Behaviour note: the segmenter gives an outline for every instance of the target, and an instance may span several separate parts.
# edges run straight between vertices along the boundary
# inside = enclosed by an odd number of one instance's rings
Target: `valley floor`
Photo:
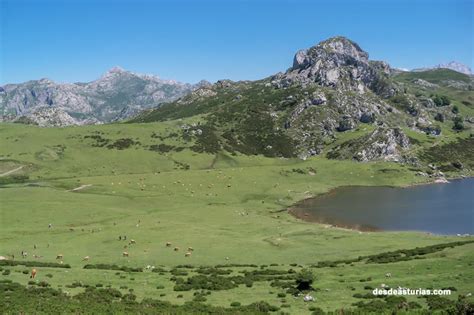
[[[474,245],[470,243],[426,253],[415,259],[383,263],[359,261],[316,267],[318,262],[346,260],[404,249],[411,249],[452,242],[473,240],[472,237],[441,236],[414,232],[360,232],[300,221],[286,212],[287,207],[298,201],[327,191],[341,185],[382,185],[403,186],[428,182],[428,178],[419,176],[407,166],[394,163],[338,161],[317,157],[306,160],[270,158],[223,154],[200,154],[187,150],[166,154],[144,149],[146,141],[155,141],[148,136],[153,132],[170,133],[176,125],[169,124],[129,125],[126,137],[141,144],[124,150],[108,149],[91,145],[89,135],[124,137],[119,125],[95,126],[77,128],[49,129],[10,125],[1,125],[2,136],[0,173],[9,175],[0,188],[0,255],[17,262],[60,263],[72,268],[39,266],[35,283],[28,277],[31,267],[2,265],[1,281],[8,280],[27,286],[37,286],[41,281],[74,295],[84,291],[86,286],[115,288],[123,294],[132,292],[138,300],[152,298],[177,304],[192,301],[199,289],[176,291],[177,280],[173,277],[185,279],[198,274],[199,266],[228,265],[229,276],[269,269],[269,280],[253,279],[251,288],[243,284],[227,289],[206,289],[205,304],[228,307],[234,301],[244,305],[264,300],[290,314],[307,314],[316,306],[325,311],[356,307],[352,303],[371,301],[353,295],[362,295],[383,284],[393,287],[424,288],[456,288],[448,298],[454,300],[473,291],[474,275],[472,267]],[[299,273],[303,268],[310,269],[315,277],[312,294],[316,302],[304,302],[303,298],[286,293],[288,288],[273,286],[272,269],[291,276],[290,268]],[[86,264],[105,264],[145,269],[141,272],[104,269],[83,269]],[[0,302],[18,311],[22,307],[2,297]],[[415,301],[426,308],[426,299],[407,297],[408,301]],[[145,266],[153,266],[161,272],[153,272]],[[26,258],[21,257],[21,251],[27,252]]]

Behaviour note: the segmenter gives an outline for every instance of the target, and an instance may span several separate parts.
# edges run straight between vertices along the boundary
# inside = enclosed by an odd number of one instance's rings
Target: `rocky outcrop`
[[[128,118],[128,114],[132,115],[141,110],[158,106],[162,103],[171,101],[190,92],[196,88],[206,86],[209,82],[201,81],[196,86],[169,80],[164,80],[152,75],[146,75],[130,72],[118,67],[114,67],[108,71],[99,79],[88,83],[80,83],[68,84],[56,83],[48,79],[35,80],[19,84],[7,84],[0,89],[0,116],[5,120],[15,119],[21,116],[34,118],[38,111],[44,114],[45,110],[41,109],[46,107],[58,110],[73,117],[83,117],[80,119],[75,119],[76,123],[82,124],[92,122],[108,122]]]
[[[370,90],[384,97],[390,97],[395,93],[396,88],[390,84],[387,78],[391,70],[387,63],[381,62],[369,61],[368,53],[362,50],[357,44],[346,38],[342,37],[335,37],[322,42],[311,48],[298,51],[295,56],[293,62],[293,66],[285,73],[281,73],[274,76],[272,83],[274,86],[281,87],[289,86],[295,83],[302,84],[318,83],[319,85],[364,93]]]
[[[328,158],[339,159],[352,159],[363,162],[378,160],[401,162],[408,160],[405,154],[410,147],[410,143],[409,139],[400,128],[390,128],[378,127],[371,133],[363,137],[348,141],[331,150],[328,154]]]
[[[34,124],[43,127],[61,127],[73,125],[78,125],[82,122],[76,120],[64,111],[58,108],[50,107],[42,107],[38,108],[28,116],[22,116],[16,119],[17,122],[22,122],[30,124]]]

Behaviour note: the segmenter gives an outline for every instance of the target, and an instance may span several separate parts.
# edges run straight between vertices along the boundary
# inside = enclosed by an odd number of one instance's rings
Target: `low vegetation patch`
[[[113,270],[117,270],[127,272],[143,272],[143,268],[135,267],[119,266],[115,264],[87,264],[82,268],[87,269],[96,269]]]

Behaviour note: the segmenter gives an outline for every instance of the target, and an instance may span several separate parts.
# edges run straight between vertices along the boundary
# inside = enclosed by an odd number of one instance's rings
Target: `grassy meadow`
[[[362,163],[326,159],[323,155],[305,160],[250,156],[220,152],[216,154],[197,153],[190,149],[193,143],[179,136],[183,124],[196,124],[198,116],[191,119],[145,124],[117,124],[60,128],[44,128],[15,124],[0,124],[0,255],[16,261],[52,262],[67,265],[71,268],[37,267],[36,283],[29,278],[30,267],[1,265],[0,279],[32,287],[43,281],[51,288],[60,289],[72,296],[85,292],[85,287],[112,288],[135,296],[136,301],[151,298],[179,305],[196,300],[198,289],[176,291],[177,277],[184,279],[197,275],[199,266],[227,265],[228,275],[240,275],[246,272],[269,270],[270,279],[253,278],[251,287],[243,284],[227,289],[208,289],[202,304],[231,308],[232,301],[247,304],[264,301],[279,308],[275,313],[308,314],[321,310],[327,312],[356,307],[353,303],[371,301],[353,295],[367,293],[383,284],[413,288],[455,288],[449,299],[453,301],[473,290],[474,243],[470,243],[427,253],[415,259],[385,263],[354,262],[318,268],[317,262],[344,260],[401,250],[474,239],[470,237],[440,236],[417,232],[361,232],[301,221],[287,213],[286,208],[300,200],[320,194],[340,185],[380,185],[403,186],[426,183],[428,179],[417,175],[409,166],[385,162]],[[271,284],[278,272],[291,275],[307,268],[314,274],[314,302],[304,302],[302,297],[286,293],[288,288]],[[104,269],[83,269],[87,265],[105,264],[144,269],[140,272]],[[354,132],[345,133],[338,141],[342,142],[371,130],[369,125]],[[0,297],[0,305],[10,305],[12,314],[22,310],[20,305]],[[424,298],[407,297],[425,309],[431,307]],[[28,252],[22,259],[21,251]],[[155,266],[153,271],[145,266]]]

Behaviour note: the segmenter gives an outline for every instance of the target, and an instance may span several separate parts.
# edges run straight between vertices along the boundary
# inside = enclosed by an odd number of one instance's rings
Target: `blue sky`
[[[213,81],[224,78],[236,80],[261,78],[286,69],[291,65],[294,53],[299,49],[309,47],[331,36],[342,35],[354,40],[369,53],[371,59],[385,60],[395,67],[412,68],[432,65],[457,59],[473,68],[473,0],[428,0],[302,1],[228,0],[212,1],[90,0],[0,0],[0,84],[18,82],[46,77],[61,82],[89,81],[97,78],[108,69],[116,65],[135,72],[155,74],[163,78],[192,82],[202,79]]]

